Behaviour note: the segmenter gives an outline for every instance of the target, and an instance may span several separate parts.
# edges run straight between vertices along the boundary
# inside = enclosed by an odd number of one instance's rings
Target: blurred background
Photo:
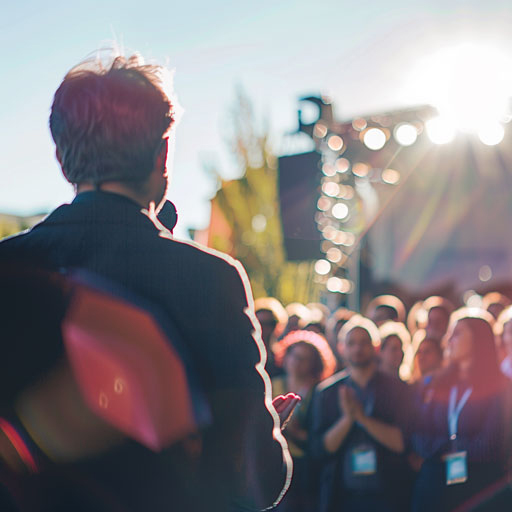
[[[512,240],[508,232],[512,211],[508,193],[511,184],[512,138],[510,99],[512,92],[512,8],[508,1],[324,2],[287,1],[263,2],[146,2],[34,2],[5,5],[0,27],[3,56],[0,117],[0,237],[30,226],[56,206],[73,198],[73,190],[60,173],[47,125],[52,96],[68,69],[100,48],[118,46],[126,55],[137,50],[148,59],[175,68],[175,88],[184,112],[177,130],[172,184],[169,194],[179,213],[175,236],[194,239],[238,257],[246,266],[256,296],[272,295],[284,302],[322,301],[332,309],[343,304],[357,310],[379,293],[397,293],[408,303],[432,293],[467,300],[495,289],[511,296]]]

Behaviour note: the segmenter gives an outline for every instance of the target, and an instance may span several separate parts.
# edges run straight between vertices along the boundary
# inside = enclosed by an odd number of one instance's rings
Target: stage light
[[[319,122],[315,124],[314,131],[314,136],[318,138],[322,138],[326,135],[328,130],[324,123]]]
[[[458,130],[466,132],[478,132],[482,124],[501,121],[509,111],[509,98],[512,92],[512,58],[491,45],[472,42],[442,49],[427,57],[419,59],[403,94],[407,96],[409,101],[432,104],[442,116],[451,118]]]
[[[354,163],[352,170],[353,174],[358,177],[366,177],[369,173],[369,167],[368,165],[364,163],[359,162],[355,164]]]
[[[331,268],[331,264],[326,260],[325,259],[321,259],[316,261],[314,268],[316,273],[320,275],[326,275],[330,272]]]
[[[340,191],[338,195],[339,199],[350,200],[354,198],[355,192],[353,187],[349,185],[340,185]]]
[[[427,133],[432,142],[439,145],[448,143],[452,141],[455,136],[455,129],[453,123],[449,120],[441,117],[437,117],[429,120],[426,124]]]
[[[322,233],[323,237],[327,240],[334,240],[337,234],[337,229],[332,226],[328,225],[330,226],[327,226],[322,229]]]
[[[407,123],[401,123],[395,127],[394,134],[395,139],[400,145],[405,146],[409,146],[413,144],[417,139],[418,133],[416,128],[414,125]]]
[[[343,145],[343,140],[340,136],[336,135],[332,135],[331,137],[330,135],[328,142],[328,146],[331,150],[336,151],[338,151],[342,149]]]
[[[337,262],[341,261],[343,254],[341,250],[335,247],[332,247],[327,251],[326,256],[329,261],[333,263],[337,263]]]
[[[333,177],[336,173],[337,171],[333,165],[329,163],[324,163],[322,167],[322,170],[323,174],[329,177]]]
[[[383,171],[381,176],[383,181],[384,182],[392,185],[398,183],[400,179],[400,173],[397,171],[393,169],[388,168]]]
[[[338,203],[332,207],[332,215],[336,218],[340,220],[346,218],[349,212],[349,209],[347,205],[343,203]]]
[[[336,277],[332,277],[328,279],[327,283],[327,287],[328,291],[333,292],[341,292],[342,285],[342,281],[340,278]]]
[[[327,197],[323,196],[318,199],[317,204],[317,208],[322,211],[326,211],[330,209],[332,204],[332,200],[331,200]]]
[[[502,125],[498,123],[495,123],[482,126],[478,132],[478,135],[482,143],[489,146],[497,145],[503,140],[504,136],[504,129]]]
[[[337,183],[330,181],[325,181],[322,186],[322,190],[324,194],[331,197],[335,197],[338,195],[339,191],[339,186]]]
[[[357,118],[352,121],[352,126],[355,130],[359,131],[363,131],[367,126],[367,123],[365,119],[361,118]]]
[[[374,150],[379,150],[385,145],[386,141],[386,135],[381,129],[377,128],[369,128],[364,134],[363,139],[364,143],[369,149]]]
[[[348,171],[350,167],[350,162],[345,158],[340,158],[336,160],[335,165],[336,169],[338,173],[344,173]]]

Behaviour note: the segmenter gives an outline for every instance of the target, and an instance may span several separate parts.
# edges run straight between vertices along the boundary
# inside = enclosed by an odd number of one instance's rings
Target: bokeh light
[[[323,183],[322,188],[323,193],[327,195],[327,196],[334,197],[338,195],[339,191],[339,185],[336,183],[332,181],[327,181]]]
[[[315,124],[314,131],[313,133],[315,137],[320,138],[324,138],[327,133],[328,130],[324,123],[319,122]]]
[[[252,230],[259,233],[265,231],[267,225],[267,221],[266,217],[262,214],[256,214],[252,219]]]
[[[446,144],[450,142],[454,139],[455,135],[455,128],[453,122],[447,118],[437,117],[426,122],[427,133],[431,141],[436,144]]]
[[[328,260],[323,259],[321,259],[316,261],[314,268],[316,273],[320,275],[325,275],[329,273],[331,269],[331,265]]]
[[[344,173],[348,171],[350,167],[350,162],[345,158],[338,158],[335,163],[336,171],[339,173]]]
[[[382,173],[382,179],[385,183],[393,185],[398,183],[400,179],[400,173],[394,169],[388,168],[389,169],[385,169]]]
[[[326,211],[330,209],[332,205],[332,200],[331,200],[327,197],[323,196],[318,199],[317,204],[317,208],[322,211]]]
[[[349,209],[347,205],[343,203],[338,203],[332,207],[332,215],[336,218],[341,220],[342,219],[346,218],[349,212]]]
[[[324,175],[329,177],[333,177],[336,173],[337,172],[335,168],[332,164],[328,163],[324,163],[322,166],[322,171]]]
[[[331,262],[336,263],[342,260],[343,254],[341,250],[335,247],[331,247],[327,252],[326,255],[327,259]]]
[[[364,143],[369,149],[374,150],[379,150],[385,145],[386,141],[386,135],[381,129],[377,128],[369,128],[364,134],[363,139]]]
[[[491,267],[488,265],[483,265],[479,270],[479,280],[483,282],[487,282],[491,279],[493,274],[492,271]]]
[[[395,127],[394,134],[395,139],[400,145],[405,146],[410,146],[416,142],[418,135],[417,128],[413,125],[409,123],[401,123]]]
[[[329,137],[328,142],[328,146],[331,150],[336,151],[338,151],[342,149],[343,145],[343,139],[339,136],[337,135],[333,135]]]
[[[482,143],[489,146],[497,145],[503,140],[505,131],[503,126],[499,123],[491,123],[482,126],[478,131],[478,135]]]
[[[370,169],[368,165],[364,163],[359,162],[355,164],[354,164],[352,168],[352,171],[355,176],[362,177],[366,177],[369,173],[369,169]]]

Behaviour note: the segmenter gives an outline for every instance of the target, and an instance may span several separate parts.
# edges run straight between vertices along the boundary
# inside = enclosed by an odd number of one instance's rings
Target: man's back
[[[199,438],[181,443],[158,455],[134,443],[128,442],[105,456],[78,465],[78,470],[121,504],[121,510],[226,510],[229,501],[246,491],[261,504],[270,490],[275,500],[283,484],[281,445],[272,438],[273,420],[264,403],[264,380],[254,367],[260,360],[259,348],[252,336],[253,325],[244,311],[248,301],[242,278],[234,261],[215,256],[186,243],[171,240],[168,233],[163,235],[135,202],[121,195],[96,191],[80,193],[73,203],[59,208],[31,231],[0,243],[0,260],[13,259],[59,271],[84,268],[119,283],[136,294],[158,305],[172,320],[186,344],[213,411],[213,425]],[[268,458],[269,475],[248,476],[260,466],[258,457]],[[261,446],[248,446],[252,429],[260,430]],[[260,477],[259,491],[249,490]]]

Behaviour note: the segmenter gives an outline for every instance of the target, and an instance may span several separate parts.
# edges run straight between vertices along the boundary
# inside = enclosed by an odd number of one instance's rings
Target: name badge
[[[468,478],[467,465],[467,452],[463,451],[462,452],[452,453],[448,454],[443,457],[446,465],[446,484],[449,485],[466,482]]]
[[[371,475],[376,473],[377,465],[377,458],[375,449],[370,447],[360,447],[352,450],[352,473],[356,475]]]

